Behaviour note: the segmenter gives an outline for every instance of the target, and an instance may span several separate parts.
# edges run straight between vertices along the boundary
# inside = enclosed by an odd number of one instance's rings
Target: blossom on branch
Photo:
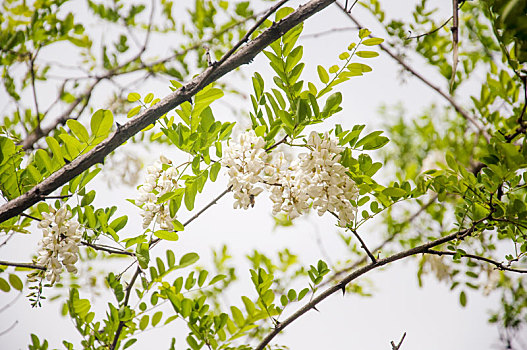
[[[60,275],[65,267],[68,272],[76,273],[77,269],[74,264],[77,262],[79,249],[78,246],[82,237],[81,225],[76,221],[71,219],[72,213],[65,207],[56,210],[50,206],[50,213],[42,212],[43,219],[38,223],[38,227],[42,229],[43,233],[43,238],[39,243],[40,247],[37,259],[37,264],[46,268],[45,274],[48,281],[52,284],[60,280]]]
[[[233,206],[235,209],[240,208],[246,209],[254,204],[254,198],[262,192],[263,188],[256,185],[263,182],[263,171],[265,167],[265,160],[268,156],[264,148],[266,143],[263,138],[257,136],[252,129],[240,135],[238,142],[230,142],[224,153],[221,163],[224,166],[229,168],[228,173],[230,178],[229,183],[234,194],[235,202]]]
[[[163,229],[168,230],[173,229],[172,222],[176,219],[170,215],[169,207],[167,203],[158,203],[159,198],[165,194],[173,191],[178,188],[177,180],[179,174],[177,168],[173,166],[172,161],[161,155],[159,160],[147,168],[147,173],[145,177],[145,183],[139,187],[139,196],[135,203],[142,208],[141,216],[143,217],[143,230],[148,227],[157,215],[156,222]]]
[[[263,137],[257,137],[253,129],[241,134],[237,143],[231,141],[225,151],[222,165],[228,167],[229,182],[235,197],[234,208],[247,208],[254,203],[254,198],[264,190],[259,185],[263,185],[271,193],[270,198],[273,202],[273,215],[283,212],[293,219],[309,211],[310,204],[321,216],[326,212],[331,212],[338,216],[340,226],[344,227],[353,221],[357,210],[351,201],[355,201],[358,196],[358,189],[355,183],[347,173],[347,169],[340,163],[341,153],[344,149],[326,133],[322,137],[314,131],[309,135],[306,146],[310,151],[299,155],[298,159],[292,162],[287,161],[283,153],[275,150],[269,153],[265,152],[265,143]]]

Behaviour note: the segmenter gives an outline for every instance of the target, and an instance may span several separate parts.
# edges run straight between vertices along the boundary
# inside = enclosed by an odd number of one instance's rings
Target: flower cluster
[[[318,133],[312,132],[309,136],[306,146],[310,152],[300,154],[297,160],[290,163],[282,152],[274,151],[267,153],[264,148],[265,144],[263,138],[257,137],[253,130],[241,134],[238,143],[232,141],[226,149],[222,165],[229,168],[229,183],[234,193],[235,202],[233,207],[247,209],[249,205],[254,203],[254,197],[263,191],[262,185],[271,192],[270,198],[273,202],[273,215],[284,212],[292,219],[296,218],[309,210],[310,203],[320,216],[329,211],[337,215],[341,226],[346,226],[355,218],[356,208],[351,204],[351,200],[356,200],[359,192],[355,183],[346,172],[346,168],[340,163],[342,148],[326,134],[321,137]]]
[[[262,192],[264,188],[256,185],[263,182],[263,171],[266,165],[265,161],[268,156],[264,148],[265,142],[263,138],[256,135],[253,129],[240,135],[238,143],[231,143],[225,150],[221,164],[229,168],[228,173],[230,177],[229,184],[234,194],[235,201],[234,206],[235,209],[240,208],[246,209],[254,204],[254,198]]]
[[[42,215],[43,219],[39,222],[38,227],[42,229],[43,233],[43,238],[39,243],[40,247],[37,259],[37,264],[46,268],[45,274],[48,281],[52,284],[60,280],[60,275],[65,267],[68,272],[76,273],[77,269],[74,264],[77,262],[79,249],[78,246],[81,240],[82,234],[80,225],[76,220],[71,220],[72,214],[65,206],[57,210],[51,207],[49,213],[43,212]]]
[[[142,208],[141,216],[143,217],[143,229],[147,228],[155,218],[161,229],[169,230],[173,228],[172,222],[175,218],[170,215],[169,207],[167,203],[158,203],[159,198],[165,194],[173,191],[178,188],[177,182],[178,176],[177,168],[173,166],[171,161],[164,156],[160,156],[160,160],[147,168],[147,172],[144,184],[139,187],[139,197],[135,203]]]
[[[338,146],[337,142],[331,139],[327,133],[321,138],[318,133],[312,132],[309,136],[307,144],[311,151],[310,153],[300,155],[300,168],[306,179],[306,191],[313,200],[313,206],[321,217],[326,211],[338,214],[340,226],[344,226],[352,221],[355,217],[356,208],[351,205],[351,200],[356,200],[358,193],[358,189],[355,183],[346,172],[346,168],[339,162],[341,158],[340,154],[344,149]]]

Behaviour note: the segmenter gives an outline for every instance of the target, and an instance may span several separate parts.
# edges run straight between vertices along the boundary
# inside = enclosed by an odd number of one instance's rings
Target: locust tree
[[[249,349],[282,348],[278,335],[333,294],[357,297],[365,294],[360,281],[369,273],[403,259],[417,260],[417,278],[428,272],[449,285],[465,307],[468,289],[501,294],[501,303],[488,319],[500,329],[504,347],[513,348],[527,318],[525,282],[527,242],[526,168],[527,31],[525,26],[526,0],[452,1],[444,18],[426,1],[419,1],[406,19],[392,19],[380,0],[350,1],[313,0],[305,3],[196,0],[188,9],[173,1],[33,1],[4,0],[0,14],[0,58],[3,80],[0,149],[1,234],[0,255],[21,235],[38,236],[39,245],[17,253],[19,260],[0,258],[0,288],[3,293],[22,293],[33,307],[59,302],[81,337],[59,344],[67,349],[121,349],[132,347],[145,331],[163,326],[173,327],[186,335],[166,341],[170,348]],[[194,246],[177,246],[180,236],[191,234],[193,222],[206,219],[214,205],[233,207],[232,211],[251,210],[261,201],[269,201],[276,226],[293,226],[303,217],[329,216],[334,219],[321,236],[338,235],[347,254],[329,262],[323,255],[310,263],[300,262],[295,252],[277,245],[274,255],[256,251],[247,257],[252,267],[248,272],[229,264],[229,246],[214,252],[213,264],[198,263],[199,257]],[[384,106],[376,117],[383,121],[383,130],[373,131],[373,125],[334,123],[334,115],[350,113],[343,108],[347,85],[360,85],[362,76],[374,73],[378,54],[386,55],[400,66],[404,79],[414,79],[443,102],[410,117],[403,107]],[[332,5],[355,29],[333,61],[307,65],[299,39],[312,16],[321,16]],[[103,191],[94,180],[118,168],[119,181],[135,189],[126,208],[99,206],[95,198]],[[96,312],[91,305],[94,289],[82,280],[85,266],[103,266],[92,277],[103,281],[106,312]],[[233,118],[217,117],[217,105],[232,95],[251,102],[233,106]],[[258,54],[265,56],[269,66],[247,77],[243,72]],[[29,349],[47,349],[46,334],[31,334]],[[421,60],[441,78],[433,80],[415,68],[411,60]],[[252,292],[237,295],[230,287],[245,275]],[[227,180],[224,190],[211,196],[206,187],[223,175]],[[133,151],[148,148],[150,156],[137,183],[141,163]],[[165,87],[172,92],[159,96],[144,87],[149,83]],[[372,33],[355,13],[370,13],[368,27],[383,28]],[[232,75],[245,80],[249,90],[232,83]],[[160,151],[163,147],[178,150],[175,160]],[[307,43],[323,46],[322,38]],[[328,25],[327,36],[338,30]]]

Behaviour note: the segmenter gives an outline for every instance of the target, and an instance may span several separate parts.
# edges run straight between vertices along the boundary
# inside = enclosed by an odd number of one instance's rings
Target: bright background
[[[272,342],[286,345],[293,349],[391,349],[390,341],[398,342],[403,332],[407,333],[402,350],[435,349],[497,349],[499,336],[496,328],[487,323],[489,308],[497,308],[499,301],[497,295],[487,297],[468,291],[468,306],[460,308],[457,293],[450,293],[448,285],[438,283],[432,276],[424,276],[424,288],[418,288],[415,259],[396,263],[382,270],[375,270],[360,279],[371,284],[372,297],[333,295],[317,306],[320,312],[309,312],[291,325]],[[211,249],[227,244],[237,266],[239,281],[228,296],[228,302],[241,306],[240,295],[255,296],[249,277],[248,264],[244,256],[256,249],[276,256],[276,252],[287,247],[306,264],[315,264],[320,257],[328,262],[346,258],[345,250],[335,234],[337,229],[333,218],[313,215],[297,221],[295,227],[274,229],[270,201],[263,195],[257,198],[256,207],[246,211],[232,209],[233,198],[229,194],[183,231],[178,242],[163,242],[154,252],[164,256],[164,249],[173,249],[177,257],[191,250],[199,253],[201,266],[211,266]],[[443,100],[430,89],[406,73],[389,57],[381,51],[381,56],[367,61],[375,69],[363,77],[353,79],[341,86],[344,110],[319,127],[323,131],[331,129],[334,123],[341,123],[345,129],[364,122],[370,132],[386,123],[376,111],[381,104],[391,106],[400,102],[404,104],[410,119],[432,103],[443,104]],[[62,338],[77,344],[79,336],[69,318],[60,317],[60,302],[44,302],[42,308],[32,309],[26,299],[13,292],[0,296],[0,332],[17,322],[13,329],[0,337],[0,349],[26,349],[31,332],[50,341],[50,348],[61,348]],[[357,38],[357,30],[345,30],[314,38],[301,38],[299,42],[304,46],[304,81],[317,81],[316,68],[318,64],[328,67],[338,62],[338,54]],[[100,175],[91,185],[98,193],[94,205],[103,207],[117,205],[119,215],[129,214],[128,226],[121,232],[130,231],[130,236],[138,234],[141,227],[138,210],[124,199],[137,197],[136,190],[113,182],[109,188],[108,177]],[[14,237],[8,245],[0,248],[2,260],[29,261],[36,250],[41,234],[36,228],[32,235]],[[334,28],[353,27],[352,23],[333,5],[305,22],[304,35],[318,33]],[[183,334],[184,324],[176,321],[160,329],[145,332],[133,348],[168,348],[172,336]],[[186,160],[173,148],[151,146],[145,150],[133,145],[128,145],[121,148],[139,155],[146,167],[163,153],[175,160]],[[212,105],[216,119],[233,121],[232,105],[250,111],[250,102],[228,96]],[[226,187],[227,179],[222,171],[217,182],[207,184],[203,193],[197,197],[196,209],[201,208]],[[245,76],[250,77],[253,71],[259,71],[268,83],[273,74],[264,55],[259,55],[251,65],[242,67]],[[383,1],[388,16],[407,18],[414,1],[401,2]],[[151,83],[134,90],[144,96],[150,91],[160,98],[169,93],[168,83]],[[369,14],[357,5],[353,11],[354,15],[378,36],[383,34]],[[383,227],[371,225],[359,232],[371,247],[380,241]],[[422,60],[409,55],[412,66],[435,82],[442,81],[435,72],[425,67]],[[250,80],[231,74],[222,79],[244,91],[252,91]],[[84,298],[89,297],[95,309],[104,314],[109,292],[104,291],[101,296],[81,294]],[[119,272],[127,262],[114,259],[97,263],[96,267]],[[50,53],[50,59],[66,60],[70,57],[57,46],[57,53]],[[437,2],[436,6],[442,6],[440,14],[448,16],[451,2]],[[0,106],[7,103],[6,92],[0,91]],[[179,350],[187,347],[183,337],[175,345]],[[183,211],[178,216],[182,222],[192,215]],[[193,1],[177,1],[177,6],[190,6]],[[101,93],[97,98],[104,104],[108,97]],[[254,6],[264,10],[270,3],[258,4]],[[83,8],[77,8],[75,14],[83,17]],[[56,293],[49,289],[46,294],[49,298]],[[300,2],[291,2],[293,8]],[[289,312],[296,310],[294,303]],[[44,91],[40,99],[47,98]],[[99,28],[103,33],[109,28]],[[247,126],[246,120],[240,124]]]

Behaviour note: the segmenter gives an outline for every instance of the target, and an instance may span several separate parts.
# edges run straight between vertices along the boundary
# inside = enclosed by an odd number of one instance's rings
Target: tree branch
[[[458,0],[452,0],[453,12],[453,24],[451,28],[452,36],[452,56],[453,54],[452,61],[453,59],[452,66],[452,72],[450,86],[450,92],[452,92],[454,87],[455,79],[455,75],[457,70],[458,60],[458,44],[459,40],[458,36],[459,30],[458,5]]]
[[[105,75],[92,77],[96,79],[86,90],[86,92],[73,101],[68,109],[63,113],[49,126],[44,129],[36,129],[31,132],[21,144],[24,150],[32,149],[37,141],[43,137],[47,136],[60,125],[64,125],[68,119],[78,119],[78,118],[87,105],[87,102],[98,83],[105,79],[110,79],[114,77],[136,72],[143,69],[149,69],[157,65],[166,63],[178,57],[183,56],[190,52],[203,46],[203,44],[211,42],[218,37],[246,22],[250,19],[252,19],[257,15],[251,15],[234,23],[227,27],[213,34],[208,38],[199,41],[195,44],[183,50],[177,52],[165,58],[156,60],[147,64],[140,61],[139,66],[123,71],[122,69],[137,60],[146,49],[146,45],[148,42],[150,32],[147,31],[147,37],[143,46],[142,52],[110,71]],[[82,100],[86,101],[76,117],[70,116]],[[64,83],[61,90],[64,91]]]
[[[7,266],[20,267],[24,268],[35,269],[39,270],[46,271],[46,267],[41,266],[30,263],[21,263],[4,261],[0,261],[0,265]]]
[[[406,334],[406,332],[405,331],[401,339],[397,345],[392,341],[391,342],[392,350],[400,350],[400,348],[405,338]]]
[[[111,247],[95,244],[84,241],[81,241],[82,246],[83,245],[99,251],[104,251],[111,254],[118,254],[122,255],[135,256],[135,253],[124,250],[118,249]]]
[[[519,273],[527,273],[527,270],[512,268],[505,265],[497,261],[487,258],[476,255],[470,254],[464,254],[460,257],[467,258],[482,261],[496,266],[497,269],[505,271],[509,271]],[[453,256],[457,253],[444,251],[439,251],[430,249],[424,252],[426,254],[442,256],[445,255]]]
[[[335,272],[327,281],[322,283],[321,286],[328,284],[336,279],[340,276],[353,270],[366,262],[367,258],[364,256],[354,263],[340,270]],[[414,220],[430,206],[434,203],[437,198],[437,194],[430,199],[430,200],[420,207],[417,211],[404,221],[403,220],[402,224],[406,224],[410,223]],[[394,240],[399,232],[397,232],[392,235],[385,239],[385,240],[372,250],[373,253],[379,252],[383,248],[389,243]]]
[[[428,32],[414,36],[410,36],[406,38],[405,39],[405,40],[418,39],[422,37],[427,36],[434,33],[438,31],[447,25],[453,18],[453,16],[450,17],[450,18],[445,21],[442,25]]]
[[[217,201],[227,194],[232,188],[230,185],[228,188],[221,193],[206,205],[198,212],[186,221],[183,225],[185,227],[204,213],[204,212],[217,203]],[[152,247],[156,244],[162,239],[158,238],[154,238],[151,243],[151,247]]]
[[[413,75],[435,91],[445,99],[458,113],[475,127],[485,138],[487,142],[490,142],[490,136],[487,131],[478,123],[474,116],[473,116],[461,106],[448,94],[442,91],[439,87],[435,85],[414,69],[407,64],[404,60],[391,51],[386,45],[380,44],[379,47],[402,66],[404,69]],[[351,14],[346,11],[340,3],[335,2],[342,11],[353,22],[360,28],[364,28]]]
[[[294,27],[328,6],[336,0],[312,0],[306,4],[300,7],[285,18],[274,24],[231,56],[220,65],[210,67],[177,90],[167,96],[155,105],[145,110],[139,115],[117,129],[107,138],[87,153],[78,157],[68,164],[22,195],[6,203],[0,207],[0,223],[19,214],[38,202],[41,195],[47,195],[94,165],[98,163],[103,163],[105,157],[130,138],[149,125],[154,123],[162,116],[189,99],[208,85],[240,66],[251,62],[255,56],[270,44]]]
[[[316,309],[316,305],[327,298],[331,295],[340,291],[345,288],[347,284],[370,271],[377,268],[405,258],[411,256],[423,253],[432,248],[456,239],[462,239],[470,235],[475,231],[475,227],[480,223],[490,218],[486,217],[482,219],[474,222],[470,228],[456,232],[402,252],[397,253],[383,259],[378,259],[374,264],[373,262],[352,272],[335,285],[328,288],[320,294],[312,299],[302,307],[286,319],[278,324],[257,346],[255,350],[262,350],[268,345],[270,341],[289,325],[297,319],[312,309]]]
[[[130,298],[131,291],[135,282],[141,271],[140,267],[137,267],[137,268],[131,280],[126,289],[126,292],[125,297],[123,302],[123,306],[127,306]],[[112,343],[110,347],[110,350],[114,350],[116,346],[125,323],[124,321],[120,321],[117,329]]]
[[[361,246],[365,251],[368,257],[371,259],[372,263],[376,263],[377,260],[368,248],[365,243],[357,232],[357,231],[353,229],[352,232],[359,241],[361,245]]]

